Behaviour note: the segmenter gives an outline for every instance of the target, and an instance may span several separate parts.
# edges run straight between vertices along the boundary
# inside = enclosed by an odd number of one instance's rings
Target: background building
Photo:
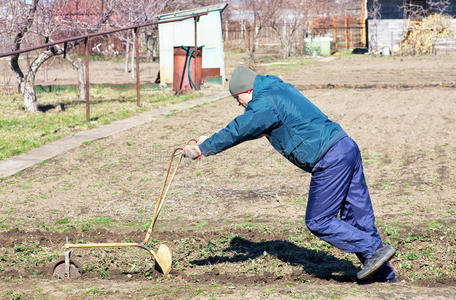
[[[367,0],[368,14],[368,43],[371,51],[380,51],[385,48],[394,52],[399,46],[402,40],[404,33],[409,26],[410,22],[418,21],[430,14],[435,13],[441,13],[449,15],[453,17],[452,24],[453,31],[456,32],[456,1],[417,0]]]
[[[202,70],[204,75],[206,70],[212,70],[212,76],[214,70],[218,69],[218,76],[221,77],[222,83],[225,79],[225,65],[224,44],[222,30],[222,12],[227,7],[226,3],[164,14],[158,16],[159,21],[170,21],[200,13],[207,12],[207,14],[200,17],[197,23],[197,43],[198,47],[203,46],[202,55]],[[195,47],[195,18],[185,19],[187,20],[159,24],[159,41],[160,63],[160,79],[162,83],[173,84],[174,62],[174,47],[184,46],[189,47]]]

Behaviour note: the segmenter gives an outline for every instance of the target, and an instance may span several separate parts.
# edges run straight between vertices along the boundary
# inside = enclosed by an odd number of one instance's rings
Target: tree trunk
[[[153,54],[151,48],[149,47],[149,43],[151,39],[151,35],[149,33],[145,32],[144,34],[145,38],[145,42],[147,53],[147,61],[153,61],[150,59],[152,55],[153,58]]]
[[[129,36],[129,32],[127,29],[126,34],[127,35],[126,42],[125,60],[125,66],[124,70],[127,74],[129,71],[129,59],[130,43]]]
[[[19,54],[12,56],[10,62],[10,66],[12,70],[16,75],[17,81],[18,79],[19,89],[23,96],[24,102],[24,110],[27,112],[38,112],[36,100],[36,96],[34,84],[35,77],[33,73],[31,73],[31,66],[29,67],[29,71],[25,76],[20,68],[18,61],[19,59]]]
[[[76,69],[78,76],[78,96],[79,100],[84,101],[85,99],[86,90],[85,77],[85,70],[83,62],[81,58],[79,58],[76,62],[70,61],[75,69]]]
[[[282,32],[282,40],[281,38],[282,44],[281,50],[282,52],[282,58],[284,59],[288,58],[288,46],[289,42],[287,36],[287,26],[286,22],[283,23]]]
[[[85,101],[85,94],[86,90],[85,79],[85,66],[83,60],[79,57],[75,62],[71,59],[70,55],[66,55],[66,60],[76,69],[78,76],[78,96],[79,100],[84,101]]]
[[[23,96],[24,102],[24,110],[27,112],[37,112],[38,110],[36,95],[36,92],[34,84],[35,80],[35,75],[33,72],[29,72],[25,77],[20,83],[20,89]]]
[[[78,59],[77,65],[79,66],[75,69],[77,69],[78,77],[78,83],[79,89],[78,87],[79,93],[79,100],[85,101],[86,90],[88,87],[86,86],[85,75],[85,70],[84,65],[82,59]]]
[[[253,66],[255,64],[255,60],[256,42],[256,38],[255,34],[256,30],[256,23],[254,22],[253,32],[252,29],[253,28],[250,28],[248,29],[250,34],[249,33],[248,37],[250,41],[250,47],[249,52],[250,62]]]
[[[20,90],[23,96],[24,100],[24,108],[26,112],[37,112],[38,110],[36,95],[35,84],[35,80],[36,74],[41,65],[49,59],[55,55],[60,54],[57,48],[55,46],[51,49],[43,52],[39,54],[37,58],[33,61],[28,69],[28,73],[24,75],[21,70],[18,62],[19,58],[19,55],[15,55],[11,57],[10,64],[11,68],[15,73],[19,84]]]

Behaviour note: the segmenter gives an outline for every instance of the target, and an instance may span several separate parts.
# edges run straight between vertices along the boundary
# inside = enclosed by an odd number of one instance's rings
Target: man
[[[216,154],[240,143],[265,135],[274,148],[299,168],[312,173],[306,213],[306,225],[313,234],[345,252],[355,253],[364,265],[363,269],[357,273],[357,280],[364,280],[396,282],[395,273],[388,262],[396,251],[382,241],[375,226],[375,219],[371,202],[364,176],[360,152],[357,145],[343,130],[340,125],[332,121],[296,89],[291,85],[274,76],[262,76],[247,68],[240,66],[234,70],[229,85],[230,93],[245,110],[243,114],[238,116],[223,129],[208,138],[200,137],[197,145],[187,145],[184,149],[184,156],[194,159]]]

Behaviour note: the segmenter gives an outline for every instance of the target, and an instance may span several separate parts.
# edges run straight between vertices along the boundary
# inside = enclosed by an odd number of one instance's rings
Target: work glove
[[[183,149],[183,156],[189,158],[193,160],[201,158],[202,154],[200,150],[198,145],[193,144],[191,145],[186,145]]]

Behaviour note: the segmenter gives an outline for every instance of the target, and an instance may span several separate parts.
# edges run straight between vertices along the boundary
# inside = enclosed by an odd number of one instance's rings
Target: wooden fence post
[[[346,48],[348,49],[350,48],[350,44],[349,29],[349,18],[346,14],[345,19],[345,34]]]

